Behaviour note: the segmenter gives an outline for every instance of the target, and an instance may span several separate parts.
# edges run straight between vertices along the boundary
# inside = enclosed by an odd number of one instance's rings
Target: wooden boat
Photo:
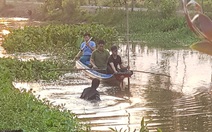
[[[126,72],[121,72],[113,74],[104,74],[97,71],[93,69],[88,67],[78,60],[76,62],[76,68],[80,70],[80,69],[91,79],[96,78],[102,81],[103,82],[113,85],[118,85],[123,82],[123,79],[126,78],[131,77],[133,73],[132,71]]]
[[[191,48],[201,52],[205,53],[209,55],[212,55],[212,22],[210,18],[204,14],[203,15],[203,10],[200,4],[194,1],[195,0],[190,0],[187,4],[186,0],[182,0],[183,4],[183,8],[185,16],[188,26],[192,32],[193,32],[198,36],[203,39],[202,41],[195,43],[190,46]],[[194,10],[189,12],[189,8],[192,8],[193,6]]]
[[[182,0],[183,4],[183,7],[186,19],[188,26],[191,30],[192,31],[197,35],[204,39],[208,40],[208,41],[212,42],[212,22],[210,18],[204,14],[203,13],[202,7],[198,3],[193,0],[192,0],[187,3],[186,2],[185,0]],[[190,6],[195,8],[196,14],[193,16],[192,17],[189,13],[189,8]]]

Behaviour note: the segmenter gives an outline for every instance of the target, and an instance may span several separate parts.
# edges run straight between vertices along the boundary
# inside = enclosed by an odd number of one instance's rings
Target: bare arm
[[[91,64],[93,68],[97,68],[97,67],[94,62],[93,58],[90,58],[90,64]]]
[[[95,49],[95,47],[91,47],[88,43],[88,46],[86,42],[86,44],[93,52]]]
[[[120,63],[120,68],[123,69],[128,69],[129,71],[130,67],[128,66],[126,66],[126,67],[121,64]]]
[[[86,44],[87,48],[88,47],[93,51],[94,51],[96,47],[94,46],[95,47],[90,46],[89,42],[90,44],[90,41],[87,41]],[[93,41],[91,42],[95,44]]]
[[[117,71],[115,67],[113,62],[110,62],[110,65],[112,69],[114,72],[115,73],[117,73]]]

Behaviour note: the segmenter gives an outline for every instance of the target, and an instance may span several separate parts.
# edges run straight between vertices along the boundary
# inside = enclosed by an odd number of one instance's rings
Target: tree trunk
[[[135,1],[137,0],[132,0],[131,3],[131,11],[134,11]]]

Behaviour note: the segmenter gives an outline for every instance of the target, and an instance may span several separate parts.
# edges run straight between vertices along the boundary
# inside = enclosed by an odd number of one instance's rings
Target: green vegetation
[[[149,130],[147,126],[147,124],[144,120],[144,116],[141,121],[139,132],[149,132]],[[128,129],[124,130],[121,128],[120,130],[117,130],[115,127],[115,129],[110,127],[110,130],[113,132],[122,132],[122,129],[124,131],[123,132],[126,132],[127,130]],[[159,128],[157,128],[157,132],[161,132],[163,131]],[[136,132],[136,129],[134,129],[134,132]]]
[[[32,93],[24,91],[21,92],[13,87],[12,82],[15,78],[27,80],[26,77],[33,78],[44,78],[45,80],[47,75],[49,79],[55,75],[46,74],[45,69],[52,68],[52,65],[48,65],[48,62],[40,65],[38,61],[32,62],[18,62],[17,60],[7,59],[0,59],[0,89],[0,97],[1,95],[0,102],[0,130],[17,130],[21,129],[26,132],[35,132],[44,131],[48,132],[52,131],[57,132],[68,132],[73,131],[84,132],[90,128],[85,125],[80,124],[76,116],[69,111],[63,110],[62,106],[53,107],[48,101],[42,100],[38,100]],[[38,73],[33,72],[37,70]]]
[[[110,44],[115,39],[117,35],[117,31],[112,28],[108,28],[102,25],[97,24],[93,24],[89,25],[49,25],[38,27],[26,27],[23,29],[11,30],[11,34],[8,35],[3,43],[3,47],[7,50],[8,53],[27,52],[42,53],[48,53],[52,55],[57,55],[57,60],[48,60],[40,62],[39,60],[21,61],[15,58],[11,59],[5,59],[7,58],[0,59],[1,71],[6,71],[1,73],[2,78],[0,84],[5,83],[1,87],[2,100],[0,100],[1,105],[0,110],[3,111],[0,117],[5,120],[0,121],[0,129],[22,129],[28,131],[62,131],[66,132],[71,131],[89,131],[89,127],[85,125],[81,125],[78,120],[76,116],[68,111],[60,112],[60,109],[54,107],[43,100],[42,101],[35,99],[31,93],[23,92],[21,94],[19,90],[14,90],[12,85],[12,81],[24,81],[53,80],[57,79],[61,75],[61,71],[53,71],[50,69],[65,68],[69,68],[72,66],[67,63],[68,58],[74,56],[79,50],[79,45],[82,40],[82,36],[85,32],[89,32],[93,36],[96,41],[103,38],[106,42]],[[47,105],[42,104],[42,102],[47,103]]]
[[[147,9],[147,11],[129,11],[129,27],[130,35],[129,37],[131,41],[141,41],[150,46],[164,48],[179,48],[186,47],[197,41],[198,39],[189,29],[183,14],[177,13],[177,11],[181,4],[176,0],[163,0],[159,1],[145,0],[144,4],[139,6],[140,3],[137,1],[134,6],[141,7]],[[126,11],[122,9],[118,9],[118,7],[125,7],[125,0],[117,1],[116,0],[110,1],[98,1],[97,5],[103,5],[112,7],[108,9],[99,8],[92,13],[90,13],[84,10],[80,10],[79,6],[86,3],[85,1],[73,1],[61,0],[61,2],[52,2],[52,0],[47,0],[44,4],[42,8],[47,10],[41,14],[46,15],[38,18],[47,18],[44,20],[66,23],[97,23],[102,24],[108,27],[114,27],[118,31],[120,36],[126,36]],[[73,7],[72,11],[68,10],[65,10],[67,5],[71,4]],[[68,18],[66,14],[71,14]],[[132,8],[132,2],[129,7]],[[54,14],[52,17],[52,12]],[[122,38],[125,40],[125,37]]]
[[[130,40],[135,41],[141,41],[145,42],[149,46],[165,48],[181,48],[192,44],[192,43],[197,41],[198,39],[189,29],[185,20],[184,16],[177,16],[177,15],[166,18],[160,17],[160,13],[154,12],[147,12],[138,11],[134,12],[129,12],[129,26]],[[115,12],[113,8],[108,10],[101,10],[95,17],[95,21],[96,19],[99,23],[103,23],[104,25],[111,26],[115,27],[117,30],[121,35],[125,35],[126,31],[126,24],[125,11],[121,10]],[[106,17],[102,17],[101,13],[104,16],[108,16]]]
[[[0,65],[9,69],[11,78],[12,80],[23,81],[30,81],[49,80],[56,80],[62,73],[58,71],[51,71],[48,69],[55,69],[62,66],[58,63],[48,60],[42,62],[38,60],[22,61],[19,60],[14,58],[15,59],[5,58],[0,58]]]
[[[5,40],[2,45],[8,53],[21,52],[47,53],[52,55],[56,55],[64,57],[71,57],[71,58],[76,55],[80,46],[81,41],[82,43],[83,37],[82,39],[83,34],[87,32],[91,34],[91,36],[94,36],[93,40],[97,42],[97,41],[101,39],[105,40],[108,45],[108,46],[112,44],[112,41],[116,39],[118,35],[118,32],[113,28],[103,26],[105,25],[96,24],[92,24],[70,25],[56,25],[50,24],[52,25],[48,25],[37,27],[25,27],[24,29],[20,29],[12,30],[8,37],[5,38]]]

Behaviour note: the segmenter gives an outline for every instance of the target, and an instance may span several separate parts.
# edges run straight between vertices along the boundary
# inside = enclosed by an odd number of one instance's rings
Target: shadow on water
[[[97,90],[100,92],[101,98],[101,102],[91,102],[83,100],[79,98],[84,88],[89,87],[91,82],[82,72],[71,73],[67,73],[56,82],[48,83],[43,82],[39,83],[27,83],[13,82],[15,87],[21,89],[32,89],[35,96],[41,99],[45,99],[56,105],[61,104],[67,109],[70,110],[78,116],[81,120],[91,124],[93,131],[104,132],[109,131],[109,127],[126,130],[130,132],[140,128],[140,122],[143,116],[147,122],[148,120],[148,128],[152,131],[156,131],[156,128],[161,128],[165,132],[172,132],[176,131],[185,132],[208,132],[212,131],[212,104],[211,85],[211,57],[189,49],[165,50],[147,47],[139,43],[130,45],[130,67],[134,70],[139,70],[170,75],[172,77],[138,72],[134,72],[130,80],[130,88],[129,92],[125,91],[121,91],[118,87],[105,84],[101,84]],[[127,65],[126,45],[120,44],[119,54],[123,57],[123,63]]]

